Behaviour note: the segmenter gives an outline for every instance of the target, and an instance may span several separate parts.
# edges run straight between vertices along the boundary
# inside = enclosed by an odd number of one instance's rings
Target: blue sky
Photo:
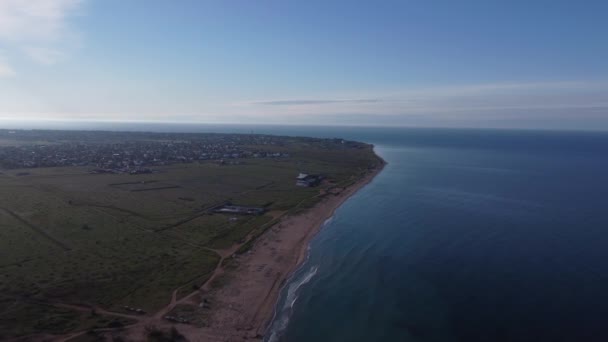
[[[279,123],[432,126],[608,129],[608,1],[298,1],[0,0],[0,118],[7,120],[111,120],[229,123]]]

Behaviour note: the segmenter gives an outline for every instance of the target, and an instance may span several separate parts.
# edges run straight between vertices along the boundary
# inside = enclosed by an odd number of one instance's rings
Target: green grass
[[[63,308],[59,308],[48,305],[24,302],[16,304],[9,301],[4,302],[0,301],[4,309],[0,315],[0,325],[3,329],[0,333],[0,339],[2,340],[12,336],[26,335],[41,332],[52,334],[63,334],[72,331],[79,331],[91,329],[121,326],[124,326],[135,323],[135,321],[123,318],[115,317],[107,317],[87,312],[79,312],[72,310]]]
[[[239,165],[219,165],[213,162],[171,165],[157,168],[159,173],[138,175],[114,174],[89,174],[86,167],[71,167],[16,170],[0,170],[0,292],[0,339],[42,332],[56,334],[102,326],[108,317],[86,318],[82,313],[43,304],[57,302],[97,305],[114,311],[127,304],[153,313],[168,303],[174,290],[179,289],[179,297],[185,296],[207,279],[219,261],[219,256],[206,248],[223,249],[245,241],[247,236],[258,237],[275,222],[270,213],[257,217],[239,216],[236,222],[229,221],[229,215],[209,214],[205,209],[225,201],[246,205],[264,206],[271,212],[295,212],[314,205],[318,200],[319,188],[296,188],[294,178],[299,171],[324,174],[338,186],[352,182],[371,166],[380,163],[369,146],[362,148],[347,148],[337,144],[305,139],[286,138],[285,146],[267,146],[263,148],[289,152],[291,157],[285,160],[255,159],[245,160]],[[133,190],[161,186],[173,186],[165,189],[142,191]],[[240,253],[248,250],[253,242],[241,246]],[[26,176],[15,176],[26,171]]]

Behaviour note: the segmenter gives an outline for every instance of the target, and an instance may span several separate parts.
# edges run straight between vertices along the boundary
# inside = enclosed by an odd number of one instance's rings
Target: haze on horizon
[[[608,1],[464,1],[392,1],[357,3],[346,1],[194,1],[42,0],[0,0],[0,121],[81,120],[228,123],[394,125],[459,127],[608,129]]]

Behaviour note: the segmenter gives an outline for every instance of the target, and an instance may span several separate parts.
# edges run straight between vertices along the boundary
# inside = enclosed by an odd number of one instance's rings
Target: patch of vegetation
[[[167,331],[161,330],[155,327],[147,327],[146,329],[148,341],[155,342],[184,342],[188,340],[174,327]]]
[[[110,317],[75,311],[70,309],[56,307],[51,305],[26,302],[17,304],[8,302],[0,302],[2,306],[3,310],[0,314],[0,326],[3,330],[0,334],[0,339],[3,340],[11,336],[23,336],[43,332],[53,334],[64,334],[68,332],[113,327],[123,327],[134,323],[135,321],[124,318],[116,317]]]
[[[263,146],[264,150],[288,153],[290,157],[279,160],[250,158],[233,165],[221,165],[215,161],[159,166],[154,174],[91,174],[89,168],[77,166],[10,170],[0,177],[0,266],[0,289],[3,295],[0,304],[0,339],[39,333],[59,334],[127,323],[72,310],[54,307],[51,303],[79,303],[119,311],[126,305],[152,313],[169,303],[172,294],[177,288],[179,297],[185,296],[207,280],[221,259],[212,249],[224,249],[251,239],[240,247],[237,253],[244,253],[253,245],[254,241],[277,221],[278,212],[292,214],[310,207],[319,201],[320,189],[352,183],[369,168],[380,163],[369,145],[330,140],[284,137],[280,144]],[[227,201],[237,204],[264,207],[269,211],[262,216],[238,216],[235,221],[230,215],[210,214],[208,209]],[[295,187],[295,176],[302,171],[326,175],[328,182],[316,188]],[[133,191],[152,187],[164,187],[154,191]],[[220,286],[225,279],[219,277],[214,286]],[[162,332],[157,338],[171,336],[170,332]]]

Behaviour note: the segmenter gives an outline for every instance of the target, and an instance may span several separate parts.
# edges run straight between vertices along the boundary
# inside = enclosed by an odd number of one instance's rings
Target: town
[[[69,166],[89,166],[95,168],[92,172],[99,173],[141,173],[150,172],[149,167],[179,163],[191,163],[196,161],[215,160],[221,163],[240,163],[234,159],[253,158],[288,158],[290,153],[272,151],[272,148],[264,148],[264,146],[282,146],[285,142],[279,137],[256,135],[228,135],[218,134],[182,136],[177,139],[170,134],[152,133],[131,133],[129,137],[121,134],[120,139],[109,142],[102,142],[101,132],[92,132],[88,140],[70,141],[54,141],[46,136],[48,143],[34,143],[0,147],[0,167],[9,169]],[[32,140],[36,135],[30,131],[4,131],[4,135],[9,135],[12,139],[17,133],[24,134],[30,133]]]

